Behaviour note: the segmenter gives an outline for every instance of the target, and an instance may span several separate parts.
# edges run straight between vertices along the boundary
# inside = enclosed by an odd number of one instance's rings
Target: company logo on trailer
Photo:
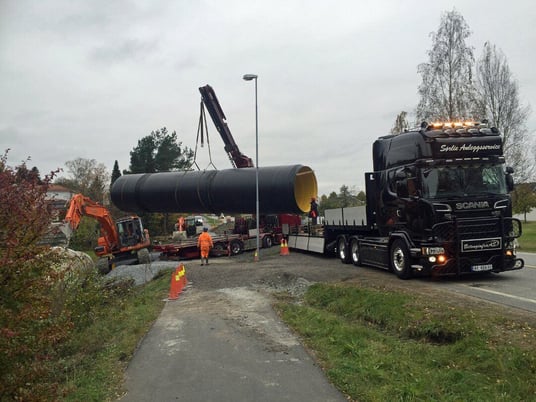
[[[458,209],[480,209],[489,208],[489,204],[488,201],[476,201],[474,202],[459,202],[455,204],[457,210]]]

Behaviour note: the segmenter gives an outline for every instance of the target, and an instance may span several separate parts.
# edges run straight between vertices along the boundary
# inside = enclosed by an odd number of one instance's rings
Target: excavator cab
[[[116,222],[117,230],[119,234],[120,248],[133,246],[140,243],[144,243],[145,239],[143,227],[140,217],[126,217],[120,219]]]

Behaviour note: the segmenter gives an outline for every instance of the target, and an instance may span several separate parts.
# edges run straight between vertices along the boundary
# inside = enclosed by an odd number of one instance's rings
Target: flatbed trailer
[[[236,234],[222,234],[222,235],[211,233],[214,246],[209,253],[211,257],[231,256],[240,254],[244,251],[256,249],[256,237],[252,236]],[[170,243],[153,245],[153,251],[160,252],[160,260],[182,260],[200,258],[200,252],[197,246],[197,238],[190,238]],[[260,238],[260,243],[262,248],[269,248],[277,242],[280,242],[281,236],[276,236],[270,233],[261,233]]]
[[[197,246],[197,238],[190,238],[188,239],[182,240],[167,244],[163,244],[153,245],[153,251],[160,252],[160,259],[165,260],[179,260],[199,258],[200,256],[200,252]],[[218,235],[212,234],[212,237],[214,246],[211,250],[210,255],[213,257],[227,256],[239,254],[244,250],[244,244],[240,235],[231,234],[229,235]]]

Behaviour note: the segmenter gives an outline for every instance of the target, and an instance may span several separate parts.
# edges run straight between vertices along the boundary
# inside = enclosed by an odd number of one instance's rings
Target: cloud
[[[412,112],[417,102],[418,64],[427,60],[426,51],[431,47],[430,33],[438,28],[441,12],[457,7],[473,30],[471,41],[478,56],[483,43],[489,40],[503,50],[520,85],[521,99],[535,105],[536,81],[533,74],[535,33],[532,27],[536,9],[530,1],[520,1],[507,7],[497,0],[464,2],[440,0],[436,2],[380,0],[373,2],[340,1],[336,3],[294,0],[263,2],[223,1],[90,1],[51,0],[44,2],[22,0],[0,4],[0,149],[10,148],[14,161],[30,155],[41,171],[51,170],[78,157],[93,158],[111,168],[117,159],[122,170],[128,168],[129,153],[140,138],[161,127],[176,131],[184,146],[194,147],[199,114],[199,86],[210,84],[217,93],[235,139],[244,155],[255,156],[254,85],[241,79],[244,73],[258,73],[259,140],[261,165],[305,163],[316,171],[322,194],[339,189],[342,184],[364,188],[363,173],[372,168],[371,149],[374,139],[389,132],[399,111]],[[209,121],[212,156],[219,169],[231,167],[216,130]],[[536,131],[536,115],[529,120],[529,130]],[[208,157],[204,148],[198,157],[207,163]]]

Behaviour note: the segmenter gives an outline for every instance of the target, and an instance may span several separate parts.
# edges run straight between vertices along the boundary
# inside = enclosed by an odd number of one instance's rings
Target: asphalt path
[[[329,382],[321,369],[300,343],[298,339],[280,320],[271,307],[271,298],[259,290],[245,288],[201,289],[194,284],[188,286],[177,300],[168,301],[160,315],[141,343],[126,371],[124,384],[125,394],[120,398],[120,402],[165,401],[181,401],[196,402],[225,401],[264,402],[279,401],[312,402],[347,401],[346,397]],[[210,265],[217,265],[225,260],[214,259]]]
[[[348,400],[328,382],[324,374],[298,340],[278,318],[271,307],[269,299],[258,292],[241,288],[210,290],[200,289],[193,286],[183,293],[178,300],[168,301],[159,317],[140,345],[126,372],[125,393],[120,401],[297,401],[343,401]],[[536,313],[536,254],[518,253],[525,261],[525,269],[497,274],[477,275],[458,278],[421,279],[445,290]],[[361,268],[379,275],[394,275],[374,268]],[[325,266],[342,265],[337,260],[321,260]],[[411,281],[400,281],[411,286]]]
[[[451,280],[442,280],[437,282],[438,286],[446,288],[451,291],[475,297],[485,300],[508,306],[536,313],[536,254],[530,253],[517,253],[518,257],[525,259],[525,266],[522,270],[504,272],[499,274],[479,275],[469,276]]]

